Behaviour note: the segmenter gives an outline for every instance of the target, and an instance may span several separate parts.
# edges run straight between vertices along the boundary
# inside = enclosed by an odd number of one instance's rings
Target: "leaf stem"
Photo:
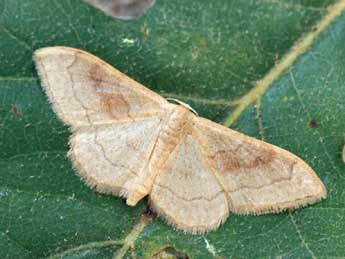
[[[124,244],[120,250],[114,255],[113,259],[121,259],[124,257],[128,250],[133,248],[134,246],[135,241],[137,240],[139,236],[145,228],[151,221],[152,223],[152,217],[147,216],[143,215],[140,220],[138,224],[134,226],[134,227],[124,240],[123,243]]]

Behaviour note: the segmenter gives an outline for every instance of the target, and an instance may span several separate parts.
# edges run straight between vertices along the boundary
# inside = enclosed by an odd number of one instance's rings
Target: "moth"
[[[84,0],[84,1],[101,10],[107,14],[116,18],[123,19],[125,20],[139,18],[154,4],[155,0]]]
[[[34,58],[43,87],[56,113],[72,130],[69,155],[77,172],[88,184],[99,192],[123,197],[130,206],[136,205],[143,197],[148,196],[149,204],[154,211],[175,227],[191,233],[201,233],[218,228],[227,218],[230,212],[237,214],[261,214],[281,211],[311,204],[326,197],[326,190],[322,182],[313,170],[302,160],[288,151],[240,133],[198,116],[185,103],[174,104],[128,77],[98,58],[81,50],[65,47],[50,47],[36,50]]]

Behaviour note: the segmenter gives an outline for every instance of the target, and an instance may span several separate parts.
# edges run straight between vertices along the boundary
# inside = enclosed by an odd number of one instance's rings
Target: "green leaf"
[[[0,6],[0,258],[111,258],[115,255],[122,257],[148,258],[167,247],[170,254],[187,255],[192,258],[317,258],[328,259],[345,257],[345,189],[344,178],[345,166],[340,156],[344,141],[345,101],[345,14],[345,1],[299,0],[229,0],[207,1],[159,0],[140,20],[126,21],[116,20],[78,0],[1,0]],[[293,212],[262,216],[231,216],[219,230],[203,235],[189,235],[175,230],[159,219],[151,220],[142,215],[147,202],[143,201],[134,208],[126,206],[122,199],[98,194],[88,188],[74,173],[67,157],[69,131],[55,116],[41,88],[32,61],[32,52],[39,47],[63,45],[81,48],[97,55],[130,76],[164,96],[171,96],[189,103],[203,116],[219,122],[230,122],[235,129],[287,149],[303,158],[318,172],[328,189],[328,198],[320,203]],[[310,35],[311,43],[304,48],[297,48]],[[272,77],[268,76],[283,64],[284,69]],[[296,57],[291,60],[287,59],[291,55]]]

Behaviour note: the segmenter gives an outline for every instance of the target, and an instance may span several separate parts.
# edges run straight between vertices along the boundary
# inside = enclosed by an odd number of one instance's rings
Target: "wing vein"
[[[117,164],[110,160],[110,159],[106,154],[106,152],[103,146],[98,140],[98,129],[99,128],[95,127],[95,131],[94,140],[95,144],[99,146],[102,152],[102,154],[103,158],[113,166],[115,167],[119,167],[124,169],[130,172],[132,175],[137,176],[138,176],[137,173],[129,168],[122,165]]]
[[[87,120],[90,125],[94,125],[93,124],[91,121],[89,114],[89,110],[79,98],[76,93],[74,85],[75,83],[71,72],[70,71],[70,70],[74,65],[77,60],[78,57],[77,54],[73,57],[73,60],[69,66],[67,66],[66,70],[68,73],[70,77],[71,82],[71,86],[73,94],[73,95],[75,99],[80,105],[83,109],[84,109]]]
[[[208,198],[209,197],[200,196],[188,199],[184,197],[181,196],[174,191],[170,188],[166,186],[161,184],[155,183],[156,184],[154,185],[167,190],[175,196],[179,198],[180,199],[187,201],[201,200],[205,200],[210,202],[217,198],[220,194],[224,193],[224,190],[221,190],[219,191],[215,194]]]
[[[229,190],[230,193],[234,193],[244,189],[254,189],[258,190],[263,188],[265,187],[272,186],[272,185],[286,181],[290,181],[292,178],[292,173],[294,169],[294,168],[297,163],[296,162],[291,165],[291,169],[289,175],[286,177],[281,177],[280,179],[272,181],[271,183],[261,185],[257,186],[254,186],[244,185],[233,190]]]

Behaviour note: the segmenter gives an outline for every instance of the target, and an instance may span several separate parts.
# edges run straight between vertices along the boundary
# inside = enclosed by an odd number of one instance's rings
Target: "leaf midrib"
[[[227,127],[231,127],[239,118],[247,108],[263,96],[270,88],[277,79],[290,67],[295,63],[300,56],[306,53],[313,44],[320,34],[328,28],[345,10],[345,0],[340,0],[328,8],[327,14],[314,26],[312,30],[300,39],[296,41],[296,43],[291,49],[291,50],[284,55],[280,62],[277,63],[262,79],[257,81],[252,89],[246,94],[240,98],[238,106],[225,118],[224,123]]]

